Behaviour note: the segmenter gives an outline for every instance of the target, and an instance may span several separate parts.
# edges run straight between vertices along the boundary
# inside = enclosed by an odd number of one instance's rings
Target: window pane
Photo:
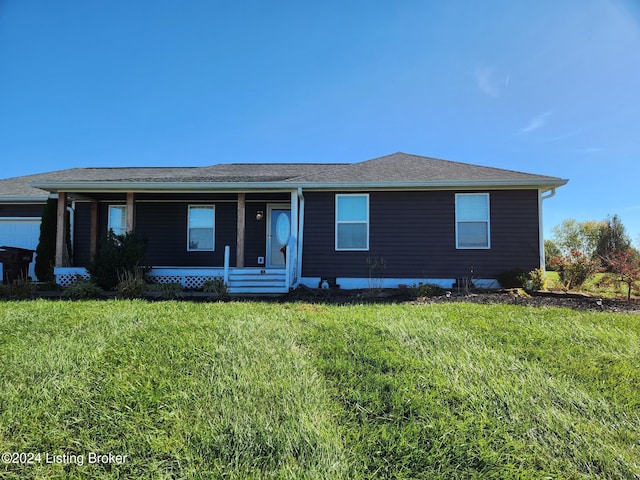
[[[210,228],[190,228],[189,231],[189,249],[196,250],[213,250],[213,230]]]
[[[336,200],[338,204],[337,209],[337,221],[367,221],[367,197],[363,195],[358,195],[356,196],[337,196]]]
[[[488,195],[459,195],[457,198],[457,213],[459,221],[488,221]]]
[[[189,216],[189,227],[196,227],[200,228],[205,227],[212,228],[214,224],[213,217],[213,207],[190,207]]]
[[[188,227],[188,250],[199,250],[214,251],[214,206],[189,206]]]
[[[458,227],[458,247],[488,247],[488,224],[485,222],[459,222]]]
[[[337,249],[367,249],[367,224],[351,224],[346,223],[337,225]]]
[[[109,206],[109,229],[113,230],[116,235],[120,235],[126,232],[126,206]]]

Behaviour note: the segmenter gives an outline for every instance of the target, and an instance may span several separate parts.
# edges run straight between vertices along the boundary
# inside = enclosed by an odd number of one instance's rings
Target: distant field
[[[640,478],[640,316],[577,312],[569,310],[459,304],[423,305],[329,306],[312,304],[147,302],[139,301],[55,302],[0,302],[0,452],[25,453],[0,459],[0,478],[309,478],[446,478]],[[102,464],[89,463],[91,453],[106,455]]]

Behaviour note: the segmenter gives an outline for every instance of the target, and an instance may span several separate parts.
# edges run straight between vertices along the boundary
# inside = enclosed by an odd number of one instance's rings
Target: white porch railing
[[[230,266],[230,247],[226,245],[224,251],[224,263],[222,267],[184,267],[164,266],[152,267],[146,275],[151,279],[160,284],[179,283],[185,288],[194,289],[201,288],[206,281],[217,277],[222,278],[232,294],[263,294],[286,293],[297,280],[297,259],[292,257],[291,241],[286,247],[286,254],[285,268],[238,268]],[[89,274],[84,267],[55,267],[56,282],[65,288],[80,278],[89,278]],[[295,243],[295,237],[291,237]]]
[[[230,246],[226,244],[224,251],[224,259],[223,276],[223,280],[225,284],[225,285],[229,285],[229,271],[230,265],[229,267],[230,259]]]

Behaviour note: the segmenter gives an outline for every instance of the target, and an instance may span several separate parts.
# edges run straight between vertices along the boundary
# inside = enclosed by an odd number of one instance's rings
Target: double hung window
[[[215,207],[212,205],[189,205],[188,210],[187,251],[214,251],[215,225]]]
[[[490,202],[488,193],[470,193],[468,194],[456,194],[455,198],[456,204],[456,247],[459,249],[490,249]]]
[[[126,229],[127,207],[124,205],[110,205],[108,211],[108,229],[113,231],[114,234],[119,235],[123,235],[126,233]]]
[[[369,194],[337,194],[335,198],[335,217],[336,221],[335,232],[335,249],[338,251],[367,251],[369,248]]]

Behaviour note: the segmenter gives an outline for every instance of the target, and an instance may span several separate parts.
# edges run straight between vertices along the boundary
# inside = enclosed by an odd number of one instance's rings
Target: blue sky
[[[567,178],[571,181],[545,204],[545,231],[567,218],[596,221],[617,212],[635,243],[640,243],[640,35],[640,4],[633,0],[578,0],[527,2],[422,1],[312,2],[288,1],[101,1],[0,0],[0,178],[60,169],[89,166],[205,165],[230,162],[356,162],[398,151]]]

